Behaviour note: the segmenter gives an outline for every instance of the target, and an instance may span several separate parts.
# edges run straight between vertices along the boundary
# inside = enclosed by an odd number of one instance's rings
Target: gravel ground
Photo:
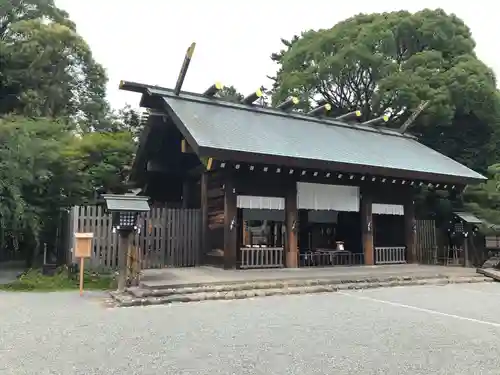
[[[431,287],[407,287],[300,296],[267,297],[250,300],[218,301],[148,307],[111,309],[103,306],[103,294],[86,294],[82,299],[75,293],[27,294],[0,293],[0,375],[45,374],[184,374],[253,374],[385,374],[389,375],[420,374],[500,374],[500,284],[486,283]]]

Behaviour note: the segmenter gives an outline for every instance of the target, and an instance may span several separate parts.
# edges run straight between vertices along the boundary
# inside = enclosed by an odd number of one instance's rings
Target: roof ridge
[[[178,99],[203,103],[203,104],[216,105],[223,107],[260,113],[275,116],[288,117],[304,121],[314,122],[330,126],[334,126],[347,128],[355,130],[371,132],[383,135],[399,137],[410,139],[417,139],[417,137],[407,133],[403,134],[394,129],[383,127],[376,127],[336,120],[331,118],[321,117],[316,117],[296,112],[288,112],[272,107],[265,107],[236,103],[213,97],[207,97],[200,93],[196,93],[187,91],[181,91],[179,95],[174,94],[174,89],[153,85],[148,85],[125,81],[120,81],[120,89],[137,92],[144,94],[156,95],[168,97],[174,99]]]
[[[243,104],[244,103],[236,103],[217,98],[203,96],[203,94],[181,91],[180,95],[175,95],[173,89],[158,88],[146,90],[152,95],[159,95],[173,99],[191,101],[212,105],[265,114],[273,116],[288,117],[303,121],[313,122],[330,126],[336,126],[361,131],[371,132],[383,135],[399,137],[410,139],[418,139],[414,136],[409,134],[402,134],[393,129],[381,127],[376,127],[345,122],[325,117],[316,117],[296,112],[288,112],[272,107],[266,107]]]

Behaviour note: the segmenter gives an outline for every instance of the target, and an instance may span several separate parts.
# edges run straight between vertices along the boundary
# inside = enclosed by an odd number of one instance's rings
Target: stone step
[[[466,276],[455,276],[436,274],[428,274],[426,275],[394,276],[365,277],[349,278],[334,277],[315,279],[286,279],[246,281],[238,281],[221,283],[195,284],[187,286],[169,287],[156,287],[142,286],[138,288],[129,288],[127,291],[135,297],[139,298],[156,297],[160,297],[179,294],[188,294],[214,292],[223,292],[238,291],[260,289],[275,289],[291,287],[314,286],[341,284],[371,283],[384,282],[411,281],[435,279],[444,279],[462,277]],[[484,278],[484,276],[472,274],[466,277],[480,277]]]
[[[486,277],[490,278],[495,281],[500,281],[500,270],[492,268],[478,268],[477,271],[477,273],[485,276]]]
[[[468,283],[491,282],[491,278],[478,275],[477,276],[459,277],[440,276],[432,277],[405,277],[381,279],[340,280],[301,280],[289,281],[255,282],[221,285],[209,285],[185,288],[149,290],[138,288],[130,288],[124,293],[120,294],[115,292],[111,293],[112,298],[116,301],[117,305],[122,307],[156,305],[183,302],[195,302],[209,300],[228,300],[281,295],[304,294],[331,292],[346,290],[418,285],[444,285],[458,283]]]

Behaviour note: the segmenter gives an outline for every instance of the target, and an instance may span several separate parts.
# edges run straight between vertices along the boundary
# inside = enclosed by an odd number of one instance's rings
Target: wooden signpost
[[[75,258],[80,258],[80,271],[79,280],[80,296],[83,295],[84,266],[84,260],[91,257],[92,241],[93,237],[93,233],[75,233],[75,253],[74,251]]]

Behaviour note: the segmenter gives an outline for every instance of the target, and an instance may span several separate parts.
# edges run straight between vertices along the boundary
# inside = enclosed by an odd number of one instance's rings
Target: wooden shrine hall
[[[222,265],[226,268],[298,267],[346,264],[378,264],[415,262],[415,223],[414,196],[424,185],[438,189],[462,191],[467,184],[484,181],[485,177],[422,144],[413,136],[405,132],[380,126],[380,119],[363,122],[351,121],[358,113],[347,114],[336,118],[324,116],[331,107],[326,103],[306,114],[292,111],[297,98],[291,98],[274,109],[254,104],[260,95],[259,90],[237,103],[217,99],[214,93],[221,87],[215,84],[203,94],[199,94],[129,82],[121,82],[121,89],[142,94],[141,105],[149,110],[149,116],[142,134],[130,178],[154,201],[201,209],[202,231],[202,249],[204,264]]]

